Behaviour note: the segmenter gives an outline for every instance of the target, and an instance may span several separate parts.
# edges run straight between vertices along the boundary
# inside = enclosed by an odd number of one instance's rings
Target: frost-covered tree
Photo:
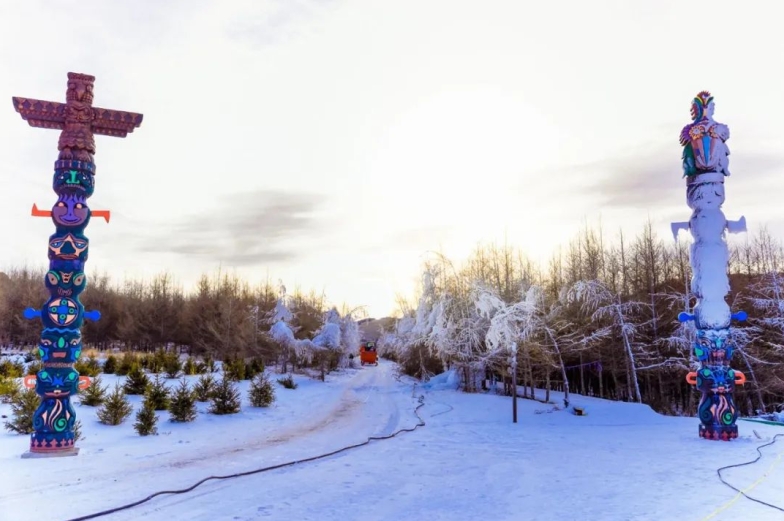
[[[341,344],[344,360],[348,355],[357,354],[361,340],[361,333],[357,322],[354,315],[355,311],[352,310],[345,314],[341,320],[340,324],[341,332]]]
[[[492,289],[478,283],[474,289],[472,296],[473,303],[478,314],[487,324],[484,335],[485,357],[489,359],[497,357],[502,359],[503,366],[510,366],[511,384],[509,390],[516,400],[517,394],[516,389],[518,376],[517,365],[519,339],[519,323],[523,317],[520,303],[508,304]],[[515,422],[516,420],[516,402],[515,404]]]
[[[295,330],[291,325],[294,315],[289,308],[285,287],[281,281],[279,292],[279,297],[271,313],[269,319],[272,324],[270,330],[270,334],[274,341],[278,343],[283,349],[282,371],[287,373],[287,365],[297,359],[305,359],[309,361],[312,357],[312,343],[308,340],[300,340],[295,337]]]
[[[425,270],[422,279],[422,290],[417,307],[412,316],[399,320],[397,325],[393,344],[395,357],[401,365],[405,373],[427,381],[433,374],[433,355],[428,344],[428,339],[433,344],[431,336],[439,311],[440,292],[436,284],[436,279],[439,273],[438,267],[428,266]]]
[[[475,392],[484,378],[487,365],[494,355],[486,349],[487,320],[477,312],[471,293],[463,293],[458,290],[452,289],[441,294],[431,314],[432,326],[425,342],[428,347],[439,357],[446,366],[453,367],[460,372],[465,391]]]
[[[324,322],[317,332],[312,341],[312,349],[319,365],[321,379],[324,381],[327,371],[337,367],[337,363],[341,356],[341,318],[336,308],[333,307],[324,314]]]
[[[749,317],[749,324],[745,327],[733,329],[736,346],[745,348],[737,351],[743,359],[746,373],[754,386],[758,403],[756,408],[764,412],[768,407],[762,393],[784,394],[784,371],[780,370],[784,363],[784,277],[776,270],[762,275],[748,287],[746,299],[752,307]],[[774,260],[773,269],[779,269]],[[766,382],[765,386],[760,385],[761,380]]]
[[[628,384],[630,388],[629,394],[638,402],[642,401],[638,376],[638,370],[656,367],[664,364],[659,363],[645,367],[638,367],[636,354],[640,354],[649,359],[656,354],[645,350],[640,345],[635,343],[635,338],[644,322],[638,322],[636,318],[649,308],[648,304],[632,300],[623,300],[620,294],[612,292],[604,283],[598,280],[578,281],[567,291],[567,300],[579,302],[584,312],[590,315],[591,322],[598,327],[583,341],[587,344],[598,341],[612,341],[614,337],[621,339],[627,360],[627,368],[629,375]]]
[[[399,338],[396,336],[395,331],[382,331],[376,343],[376,349],[379,356],[394,358],[395,348]],[[399,320],[396,324],[396,329],[398,324],[407,319],[404,318]]]
[[[517,302],[508,305],[495,293],[485,288],[479,291],[476,305],[482,315],[491,319],[487,334],[488,349],[492,352],[507,348],[511,354],[512,371],[515,375],[517,368],[518,346],[522,345],[529,349],[533,346],[542,346],[546,353],[550,353],[555,362],[554,366],[561,370],[564,383],[564,403],[567,408],[569,404],[569,384],[563,358],[562,346],[569,341],[568,336],[562,332],[569,324],[561,319],[562,308],[560,302],[548,304],[545,290],[537,285],[530,285],[527,289],[521,288],[521,299]],[[549,401],[549,378],[548,376],[547,398]]]

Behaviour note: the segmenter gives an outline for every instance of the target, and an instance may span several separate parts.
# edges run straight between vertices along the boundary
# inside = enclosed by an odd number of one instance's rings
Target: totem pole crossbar
[[[30,450],[23,457],[63,456],[76,455],[74,432],[76,416],[69,399],[87,380],[72,367],[81,355],[82,345],[81,327],[85,319],[96,320],[101,317],[98,311],[85,311],[79,297],[87,284],[84,267],[88,257],[89,240],[83,233],[93,215],[109,220],[109,212],[105,210],[92,212],[86,202],[94,192],[95,165],[93,159],[95,152],[94,134],[123,137],[141,125],[143,116],[139,114],[92,107],[94,76],[69,72],[65,103],[17,97],[12,98],[15,110],[33,127],[61,130],[58,145],[59,154],[54,166],[53,188],[58,197],[51,211],[40,211],[34,203],[32,215],[51,217],[57,231],[50,236],[48,248],[49,268],[44,281],[50,296],[40,309],[28,308],[23,312],[26,319],[40,318],[43,325],[38,347],[43,367],[35,376],[35,388],[42,401],[34,414]]]
[[[682,312],[678,318],[680,322],[694,321],[696,328],[696,338],[693,352],[700,365],[699,369],[686,374],[686,381],[702,393],[697,412],[701,422],[698,433],[701,438],[727,441],[738,437],[738,412],[733,396],[734,388],[745,383],[745,375],[729,367],[736,345],[730,325],[732,319],[742,321],[748,318],[743,310],[732,314],[725,298],[730,289],[727,271],[729,256],[725,238],[726,232],[737,233],[746,231],[746,222],[743,216],[737,221],[728,221],[720,208],[725,201],[724,178],[729,176],[728,163],[729,150],[725,142],[729,139],[729,127],[713,120],[714,100],[708,91],[702,91],[693,99],[691,109],[692,122],[684,127],[680,135],[680,143],[683,148],[683,171],[687,187],[687,204],[693,211],[689,221],[672,223],[671,227],[675,238],[680,230],[690,230],[693,240],[690,250],[690,262],[693,274],[690,288],[697,300],[693,313]]]

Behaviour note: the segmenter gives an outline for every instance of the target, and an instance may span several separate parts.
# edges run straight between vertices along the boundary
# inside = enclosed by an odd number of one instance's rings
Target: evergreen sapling
[[[240,392],[234,384],[229,378],[224,378],[216,386],[212,394],[211,403],[209,412],[220,415],[225,414],[234,414],[240,412],[241,400]]]
[[[107,387],[101,387],[101,381],[100,377],[97,377],[92,379],[89,386],[84,389],[80,394],[80,404],[88,406],[96,406],[102,404],[106,398]]]
[[[174,422],[189,422],[194,420],[197,415],[195,394],[188,387],[187,382],[183,379],[173,393],[169,407],[170,416],[170,420]]]
[[[139,365],[135,365],[127,375],[127,378],[124,387],[125,392],[130,395],[144,395],[149,385],[149,379],[145,372]]]
[[[157,416],[155,410],[155,405],[148,395],[144,400],[141,408],[137,413],[134,428],[140,436],[155,435],[157,434]]]
[[[266,373],[262,371],[253,378],[249,391],[249,400],[252,406],[257,407],[267,407],[275,401],[275,391],[273,386]]]
[[[118,382],[112,392],[106,399],[102,407],[98,410],[97,415],[100,422],[107,425],[119,425],[132,414],[133,409],[122,388]]]
[[[118,364],[117,359],[114,355],[109,355],[104,362],[102,370],[104,374],[114,374],[117,369]]]
[[[9,403],[17,397],[21,391],[21,387],[16,380],[0,375],[0,403]]]
[[[166,353],[163,358],[163,368],[165,372],[167,377],[173,379],[178,377],[180,372],[182,369],[182,364],[179,357],[176,353]]]
[[[184,364],[182,369],[185,375],[193,375],[197,374],[197,368],[196,364],[193,359],[189,356],[186,360]]]
[[[156,411],[168,409],[170,401],[170,393],[163,380],[161,380],[159,375],[156,374],[155,378],[147,388],[145,395],[145,399],[148,400]]]
[[[210,374],[203,374],[199,379],[195,385],[193,391],[195,397],[197,401],[204,402],[209,401],[216,384],[214,377]]]
[[[5,428],[10,431],[16,432],[22,434],[29,434],[34,432],[33,425],[33,416],[40,404],[40,398],[34,389],[26,389],[18,394],[11,402],[13,419],[5,424]]]

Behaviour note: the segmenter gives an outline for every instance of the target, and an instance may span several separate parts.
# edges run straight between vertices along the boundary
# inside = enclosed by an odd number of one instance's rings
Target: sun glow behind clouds
[[[527,197],[514,189],[527,178],[535,182],[533,172],[543,167],[558,149],[558,132],[546,116],[530,106],[515,92],[487,86],[471,86],[447,89],[427,97],[398,115],[381,135],[370,163],[370,174],[375,182],[383,185],[381,192],[385,200],[398,202],[399,212],[372,212],[380,228],[407,229],[452,227],[455,231],[440,244],[435,236],[431,248],[445,247],[445,253],[464,254],[487,237],[487,232],[504,228],[506,222],[519,213],[515,210],[525,205],[525,214],[534,215],[542,198]]]

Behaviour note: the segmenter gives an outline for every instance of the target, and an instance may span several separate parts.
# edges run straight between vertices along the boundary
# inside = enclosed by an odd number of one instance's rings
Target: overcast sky
[[[752,230],[765,223],[779,236],[783,230],[784,46],[780,28],[784,8],[776,1],[643,1],[274,0],[76,1],[10,0],[0,3],[0,98],[8,104],[0,112],[0,208],[5,236],[0,251],[0,266],[44,265],[51,220],[29,217],[32,204],[49,208],[55,200],[50,183],[58,132],[28,127],[12,109],[12,95],[64,102],[67,71],[96,75],[94,106],[144,113],[144,124],[126,139],[97,136],[96,189],[90,207],[113,211],[110,225],[94,219],[86,232],[91,241],[89,269],[105,270],[118,279],[170,270],[187,288],[202,272],[233,268],[252,281],[283,279],[288,288],[324,290],[331,302],[367,306],[374,317],[392,312],[395,293],[412,294],[427,250],[442,250],[456,261],[467,256],[477,243],[507,240],[543,260],[587,221],[636,233],[649,215],[660,235],[667,237],[670,221],[688,219],[680,162],[679,131],[689,120],[690,100],[703,88],[715,94],[716,119],[731,126],[731,156],[725,212],[731,220],[745,214]]]

